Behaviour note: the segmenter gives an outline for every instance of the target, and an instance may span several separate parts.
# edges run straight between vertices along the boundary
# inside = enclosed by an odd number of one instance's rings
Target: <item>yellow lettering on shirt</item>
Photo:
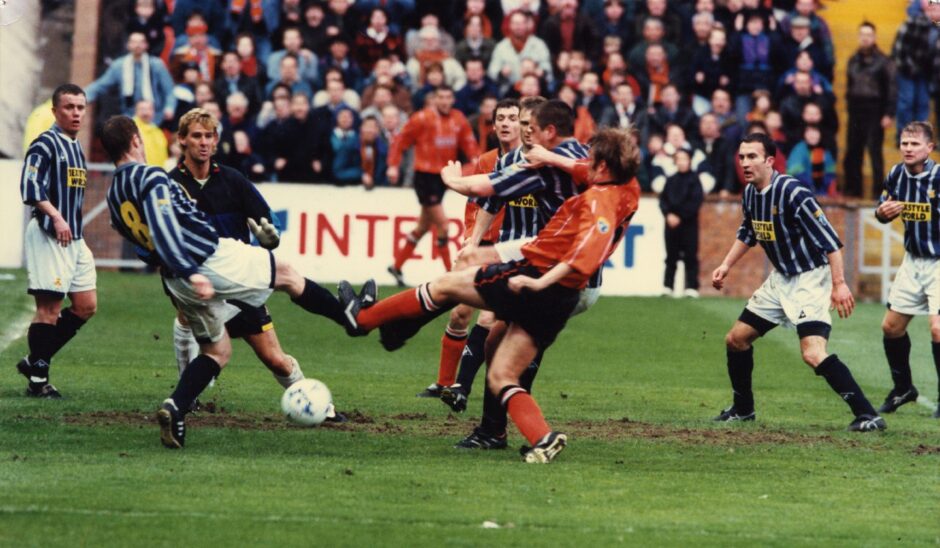
[[[909,202],[899,202],[904,206],[900,217],[904,221],[922,222],[931,220],[931,207],[929,203]]]
[[[776,240],[774,226],[773,222],[752,220],[752,228],[758,241],[767,241],[771,242]]]
[[[523,196],[515,199],[508,202],[508,205],[516,207],[527,208],[537,208],[537,203],[535,198],[531,194],[529,195]]]
[[[67,170],[67,187],[78,188],[86,188],[86,169],[69,167]]]

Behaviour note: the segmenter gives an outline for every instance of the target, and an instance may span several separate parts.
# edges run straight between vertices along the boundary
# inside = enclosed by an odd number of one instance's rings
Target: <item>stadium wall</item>
[[[386,271],[395,249],[417,222],[418,206],[411,190],[383,188],[367,191],[360,187],[267,183],[258,187],[270,204],[283,231],[282,245],[276,253],[318,281],[333,282],[346,278],[357,284],[372,276],[385,285],[394,283]],[[664,267],[663,220],[656,197],[644,197],[628,232],[605,269],[604,293],[612,295],[658,295],[661,289]],[[740,202],[709,198],[700,212],[700,287],[703,295],[719,295],[710,285],[710,272],[720,264],[734,238],[742,216]],[[111,177],[105,165],[90,166],[84,213],[87,242],[101,265],[114,266],[123,258],[129,259],[118,235],[110,228],[104,197]],[[878,276],[861,276],[856,271],[863,251],[879,260],[881,247],[865,252],[859,232],[859,216],[865,211],[853,205],[823,202],[824,209],[845,243],[846,278],[858,297],[876,300],[881,296]],[[22,237],[25,215],[19,200],[3,200],[0,224],[9,241],[0,252],[0,268],[22,267]],[[728,285],[721,295],[748,297],[769,273],[770,266],[760,249],[747,254],[733,270]],[[414,283],[433,278],[443,272],[443,267],[433,248],[431,237],[425,237],[403,270],[407,281]],[[464,198],[451,192],[445,195],[444,206],[449,219],[452,255],[462,237]],[[0,161],[0,174],[5,196],[18,196],[20,161]]]

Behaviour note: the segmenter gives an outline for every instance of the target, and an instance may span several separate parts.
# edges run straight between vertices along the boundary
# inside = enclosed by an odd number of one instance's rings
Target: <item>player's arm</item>
[[[160,258],[162,263],[170,268],[176,275],[188,278],[197,273],[198,265],[187,251],[181,236],[182,228],[179,224],[172,203],[169,181],[163,173],[155,170],[147,175],[147,187],[141,196],[142,215],[145,222],[145,227],[149,232],[150,246]]]
[[[830,266],[832,281],[831,308],[837,310],[840,318],[848,318],[854,310],[855,302],[852,293],[845,280],[844,273],[844,263],[841,249],[828,253],[828,257]]]
[[[720,291],[723,287],[724,281],[730,270],[752,247],[740,239],[736,239],[731,248],[719,266],[712,272],[712,286]]]
[[[31,148],[24,162],[23,172],[21,178],[21,194],[23,203],[33,206],[43,214],[51,219],[56,233],[56,239],[61,246],[68,246],[72,239],[72,235],[69,225],[60,212],[49,200],[47,190],[49,185],[50,165],[48,158],[52,151],[44,150],[48,146],[38,140]]]
[[[536,292],[540,291],[560,281],[575,270],[572,266],[564,262],[560,262],[553,267],[539,278],[534,278],[522,275],[515,276],[509,279],[508,286],[513,292],[518,293],[525,289]]]
[[[406,149],[412,147],[422,130],[420,122],[422,118],[419,112],[409,118],[402,129],[401,133],[393,139],[388,153],[386,174],[390,183],[397,184],[400,176],[400,172],[399,167],[401,163],[403,154]]]
[[[56,233],[56,239],[60,245],[64,247],[69,245],[72,240],[72,234],[68,223],[64,218],[56,207],[49,200],[44,200],[35,203],[34,206],[45,215],[51,219]]]
[[[478,246],[483,237],[488,231],[492,225],[495,215],[483,207],[481,206],[477,213],[473,229],[467,240],[465,246]]]
[[[899,216],[903,210],[903,204],[895,200],[890,187],[892,181],[895,180],[895,172],[898,168],[897,167],[891,170],[885,180],[883,186],[883,191],[880,197],[878,206],[875,211],[875,218],[880,222],[884,224],[889,223]]]
[[[475,136],[469,123],[465,118],[463,122],[460,126],[459,134],[458,138],[459,146],[465,157],[468,161],[476,161],[480,153],[479,147]]]
[[[242,191],[242,211],[246,215],[249,228],[261,246],[266,249],[273,250],[279,246],[280,238],[278,229],[272,222],[273,216],[269,205],[254,185],[239,173],[237,177],[238,183]]]
[[[447,187],[463,195],[471,197],[487,197],[494,194],[494,189],[488,174],[479,174],[463,176],[461,162],[449,161],[447,165],[441,171],[441,176],[443,181]]]

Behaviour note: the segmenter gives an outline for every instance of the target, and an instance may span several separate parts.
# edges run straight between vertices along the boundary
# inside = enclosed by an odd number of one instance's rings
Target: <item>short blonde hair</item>
[[[193,108],[182,116],[179,122],[178,133],[182,139],[188,135],[190,128],[193,124],[198,124],[213,132],[217,133],[220,122],[210,112],[202,108]]]

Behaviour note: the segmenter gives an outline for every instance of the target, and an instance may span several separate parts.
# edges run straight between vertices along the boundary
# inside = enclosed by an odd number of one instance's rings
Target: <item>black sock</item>
[[[727,369],[733,391],[733,404],[738,413],[744,415],[752,413],[754,409],[754,402],[752,388],[753,354],[753,346],[744,351],[735,351],[729,348],[726,350],[727,360]]]
[[[816,374],[823,377],[834,391],[848,404],[855,416],[866,415],[878,415],[853,377],[849,369],[835,354],[830,354],[815,370]]]
[[[32,388],[40,387],[48,383],[50,365],[57,333],[56,325],[41,323],[31,323],[28,329],[27,338],[29,350],[28,360],[30,365],[29,370],[30,377],[38,380],[29,380]]]
[[[500,403],[500,397],[495,395],[491,392],[487,380],[483,402],[483,415],[481,419],[480,428],[489,434],[495,437],[500,437],[505,435],[508,422],[506,408]],[[542,357],[541,351],[520,377],[519,385],[527,391],[531,393],[534,380],[538,372],[540,362]]]
[[[201,354],[190,362],[183,372],[175,390],[171,396],[176,405],[178,410],[184,414],[188,413],[194,401],[210,383],[213,378],[219,375],[221,368],[215,360],[208,356]]]
[[[74,337],[78,331],[86,322],[72,312],[71,308],[64,308],[61,312],[56,324],[56,335],[50,346],[51,358]]]
[[[306,279],[304,289],[301,295],[291,300],[308,312],[329,318],[341,326],[345,326],[345,320],[342,306],[336,297],[326,289],[311,280]]]
[[[479,325],[475,325],[471,330],[468,336],[466,344],[460,359],[458,373],[456,381],[468,395],[471,393],[473,383],[479,369],[485,361],[484,350],[484,344],[490,330]]]
[[[912,377],[910,365],[910,358],[911,342],[908,333],[906,333],[900,337],[896,338],[883,337],[883,344],[891,375],[894,385],[894,389],[898,394],[902,394],[908,391],[912,384]],[[937,351],[935,347],[934,354],[936,356]]]
[[[932,342],[932,351],[935,368],[937,372],[938,380],[938,399],[940,399],[940,342]]]

